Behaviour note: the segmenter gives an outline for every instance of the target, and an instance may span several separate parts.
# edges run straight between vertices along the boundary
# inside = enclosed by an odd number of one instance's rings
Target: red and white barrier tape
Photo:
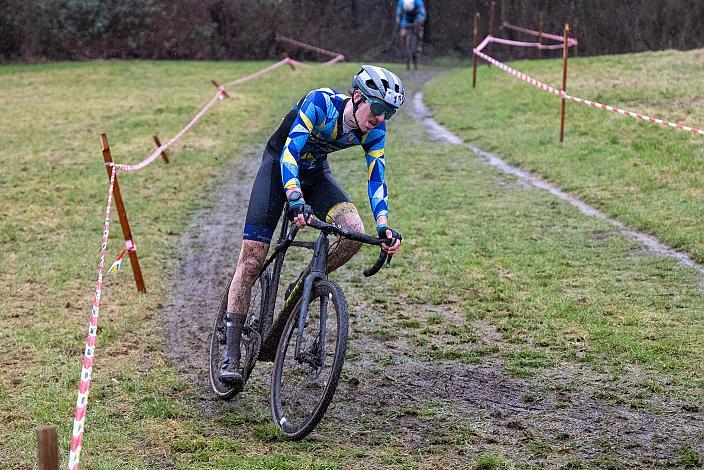
[[[309,68],[312,67],[308,64],[296,61],[296,60],[289,58],[287,58],[288,62],[293,65],[299,67],[305,68]]]
[[[245,82],[263,75],[272,71],[281,66],[289,64],[290,59],[286,58],[280,61],[265,68],[261,70],[241,78],[232,81],[225,84],[225,86],[231,86],[238,85]]]
[[[550,39],[557,41],[562,41],[565,39],[563,37],[558,35],[542,32],[537,31],[513,25],[507,22],[503,22],[502,27],[506,29],[510,29],[532,35],[545,38]],[[570,46],[578,44],[577,40],[573,38],[568,38],[568,43]]]
[[[295,40],[287,37],[277,35],[276,39],[283,42],[298,46],[302,48],[318,52],[322,54],[327,55],[333,58],[333,60],[339,58],[337,57],[342,57],[342,59],[338,59],[337,61],[344,59],[344,55],[336,52],[331,51]]]
[[[109,273],[114,273],[119,271],[121,267],[121,264],[125,254],[131,252],[136,252],[136,248],[135,244],[133,240],[125,240],[125,247],[119,254],[116,259],[108,270]]]
[[[98,276],[91,314],[79,385],[68,466],[68,470],[78,470],[88,398],[91,381],[91,377],[98,324],[100,303],[103,284],[103,276],[104,264],[110,225],[110,210],[112,202],[114,184],[117,171],[113,166],[108,191],[108,195],[104,223],[104,228],[101,246]]]
[[[289,59],[283,59],[283,60],[249,75],[233,81],[219,87],[214,95],[204,107],[196,114],[192,120],[171,139],[167,142],[159,147],[143,161],[133,165],[123,164],[115,164],[115,168],[125,172],[132,172],[137,171],[147,166],[155,160],[168,148],[185,134],[189,130],[194,126],[197,122],[218,100],[222,98],[225,92],[225,86],[232,86],[240,84],[270,72],[279,67],[289,63]]]
[[[497,38],[492,36],[487,36],[491,38],[491,42],[496,43],[514,46],[521,47],[534,47],[540,49],[552,50],[557,49],[562,49],[564,46],[564,44],[543,44],[535,42],[526,42],[510,40],[501,38]],[[568,41],[568,46],[572,45]]]
[[[476,55],[491,63],[510,74],[537,87],[566,99],[582,104],[628,116],[636,119],[643,120],[669,127],[689,132],[695,134],[704,135],[704,130],[668,121],[643,114],[625,110],[620,108],[569,95],[565,92],[550,86],[514,69],[480,51],[490,42],[487,36],[477,48],[473,49]]]
[[[325,65],[330,65],[345,60],[345,56],[341,54],[338,55],[325,63],[322,64]]]
[[[121,171],[126,172],[132,172],[137,171],[147,166],[155,160],[169,147],[191,128],[195,125],[200,118],[216,103],[223,93],[221,89],[218,89],[214,95],[204,107],[195,115],[193,119],[170,140],[156,149],[151,155],[141,162],[132,165],[124,164],[115,164],[115,167]]]

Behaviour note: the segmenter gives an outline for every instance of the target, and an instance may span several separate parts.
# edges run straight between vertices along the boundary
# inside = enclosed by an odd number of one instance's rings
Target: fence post
[[[54,426],[41,426],[36,429],[37,437],[37,450],[38,470],[59,470],[59,464],[58,445],[57,428]]]
[[[569,47],[568,46],[569,31],[570,31],[568,23],[565,23],[564,26],[563,49],[563,72],[562,89],[563,93],[566,93],[567,70],[568,56]],[[563,142],[564,134],[565,103],[566,101],[563,95],[561,102],[561,112],[560,135],[560,142]]]
[[[113,192],[115,203],[119,218],[129,257],[138,291],[145,293],[146,291],[133,240],[126,212],[119,188],[118,180],[116,174],[115,178]],[[106,134],[102,133],[100,136],[102,147],[102,151],[109,180],[112,176],[113,168],[113,161]]]
[[[472,54],[473,56],[473,78],[472,87],[475,88],[476,86],[476,75],[477,61],[477,57],[474,51],[478,44],[478,24],[480,15],[477,11],[474,16],[473,46]]]
[[[544,16],[543,11],[539,11],[539,20],[538,41],[541,46],[543,43],[543,41],[542,37],[544,25]],[[538,58],[542,59],[543,54],[542,53],[542,48],[538,47]]]
[[[168,164],[170,163],[166,150],[163,150],[161,154],[162,157],[165,163]],[[153,139],[156,145],[157,149],[161,147],[161,143],[159,138],[156,134],[155,136],[154,134]]]

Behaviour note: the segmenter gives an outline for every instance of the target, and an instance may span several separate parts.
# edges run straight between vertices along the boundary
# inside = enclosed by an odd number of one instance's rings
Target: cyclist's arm
[[[363,140],[362,145],[365,151],[368,176],[368,194],[373,215],[378,227],[382,225],[388,225],[388,207],[387,188],[385,180],[385,162],[384,151],[386,130],[386,126],[383,122],[368,133]]]
[[[403,11],[403,0],[397,0],[396,13],[396,24],[400,26],[401,22]]]
[[[281,175],[284,188],[287,193],[294,189],[300,189],[299,170],[299,164],[301,156],[301,151],[308,140],[315,125],[319,123],[318,121],[327,114],[327,106],[325,98],[322,93],[314,90],[307,95],[300,107],[297,116],[292,125],[282,151],[280,158]]]
[[[426,17],[426,11],[425,6],[423,0],[415,0],[416,6],[418,10],[415,20],[417,22],[423,23],[425,21]]]

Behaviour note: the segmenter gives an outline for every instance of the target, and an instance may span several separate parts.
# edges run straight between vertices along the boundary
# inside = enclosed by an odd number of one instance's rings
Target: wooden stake
[[[161,154],[162,157],[165,163],[168,164],[170,163],[166,150],[163,150]],[[154,135],[153,138],[157,148],[161,147],[161,143],[159,137],[156,135]]]
[[[542,46],[543,42],[543,41],[542,37],[544,25],[544,15],[542,11],[540,11],[539,14],[539,26],[538,37],[538,41]],[[542,49],[538,47],[538,58],[542,58]]]
[[[472,87],[475,88],[476,86],[476,78],[477,60],[477,56],[474,52],[474,48],[476,48],[478,44],[478,24],[480,15],[477,11],[474,16],[474,20],[473,43],[473,52],[472,50],[473,58],[473,78]]]
[[[295,70],[295,67],[292,61],[288,59],[291,59],[285,51],[284,53],[282,53],[283,58],[284,58],[289,66],[294,70]]]
[[[118,180],[116,175],[114,182],[113,194],[123,234],[125,241],[133,243],[133,240],[121,194],[119,187]],[[138,291],[145,293],[146,291],[136,251],[134,250],[128,250],[128,253]],[[112,176],[113,167],[112,165],[113,161],[110,150],[106,134],[102,133],[100,136],[104,161],[107,163],[106,168],[109,180]]]
[[[563,48],[563,70],[562,91],[566,93],[567,69],[568,59],[568,55],[569,47],[568,49],[569,29],[569,24],[565,23],[564,27]],[[560,142],[563,142],[564,132],[565,104],[566,100],[563,96],[561,106],[561,112],[560,135]]]
[[[37,450],[38,470],[59,470],[59,464],[58,445],[57,428],[54,426],[41,426],[36,429],[37,437]]]
[[[216,88],[220,90],[220,86],[218,82],[214,80],[211,80],[211,82]],[[223,87],[221,91],[222,95],[223,95],[228,98],[229,98],[229,96]]]

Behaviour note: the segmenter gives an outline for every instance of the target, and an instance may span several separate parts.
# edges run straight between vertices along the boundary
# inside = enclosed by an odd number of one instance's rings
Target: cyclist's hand
[[[380,239],[385,239],[387,243],[382,243],[382,249],[386,252],[392,255],[396,253],[399,250],[402,238],[401,234],[397,231],[387,226],[378,227],[378,235]]]
[[[415,21],[417,22],[414,22],[414,33],[416,34],[420,34],[421,31],[423,26],[423,23],[419,21]]]
[[[300,199],[301,202],[297,204],[290,206],[287,213],[287,216],[290,221],[294,223],[300,228],[304,228],[312,216],[312,208]]]

